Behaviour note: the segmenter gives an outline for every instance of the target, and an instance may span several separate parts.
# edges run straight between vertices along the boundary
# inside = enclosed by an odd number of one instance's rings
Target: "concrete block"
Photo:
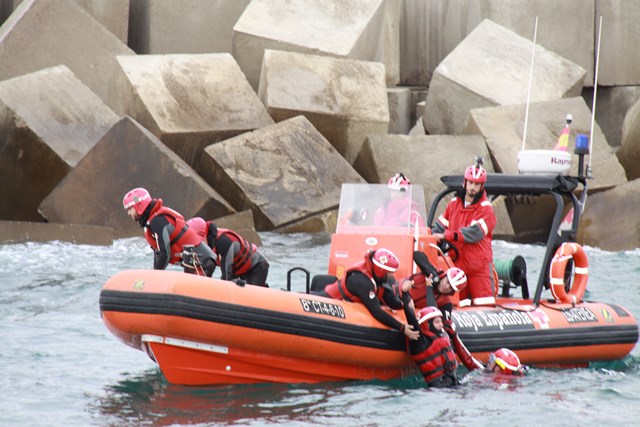
[[[624,168],[628,179],[633,180],[640,177],[640,100],[638,100],[629,110],[625,116],[623,122],[621,136],[621,144],[616,154],[620,162]]]
[[[129,39],[129,46],[139,54],[198,53],[209,53],[232,52],[232,45],[233,27],[251,0],[134,0],[131,5],[131,33]]]
[[[600,19],[602,15],[602,33],[600,50],[598,84],[604,86],[640,85],[640,59],[637,54],[637,48],[640,43],[640,28],[637,23],[640,12],[640,2],[620,0],[595,0],[595,14],[594,33],[597,33]]]
[[[413,136],[395,135],[376,135],[368,137],[353,167],[370,183],[386,183],[391,176],[398,172],[403,172],[413,183],[422,185],[424,192],[425,207],[427,214],[435,196],[444,188],[440,180],[440,176],[462,174],[466,168],[473,163],[475,156],[482,156],[485,160],[485,167],[490,172],[494,171],[484,138],[479,135],[463,135],[459,136],[443,135]],[[505,205],[499,202],[493,206],[499,221],[494,234],[506,240],[513,238],[513,229]],[[441,202],[438,210],[438,214],[444,211],[447,203]]]
[[[390,120],[388,133],[393,134],[408,134],[411,126],[410,118],[411,114],[411,91],[407,88],[388,88],[387,92],[389,107]]]
[[[403,0],[384,0],[385,4],[384,29],[383,42],[381,45],[382,50],[381,59],[385,66],[386,80],[386,84],[390,87],[398,85],[400,81],[400,18]]]
[[[24,0],[14,11],[0,28],[0,57],[8,59],[0,62],[0,80],[7,79],[57,65],[65,65],[87,86],[118,114],[122,114],[121,100],[123,96],[114,89],[113,78],[117,69],[116,55],[131,55],[135,54],[124,43],[91,16],[73,0]]]
[[[305,117],[299,116],[289,120],[213,144],[206,148],[203,160],[203,178],[213,185],[237,210],[252,209],[257,230],[263,231],[285,226],[338,207],[342,182],[365,182]]]
[[[205,218],[214,218],[234,213],[234,209],[182,160],[146,129],[126,115],[110,129],[93,148],[41,203],[40,212],[50,222],[81,224],[97,224],[112,227],[118,237],[131,236],[140,236],[142,232],[140,225],[129,218],[123,208],[122,200],[126,192],[136,187],[145,187],[153,197],[163,199],[165,205],[175,209],[187,218],[198,216]]]
[[[256,231],[252,211],[248,209],[237,213],[220,217],[214,219],[214,221],[218,227],[229,229],[233,230],[252,243],[258,246],[262,245],[262,241],[260,236]]]
[[[482,134],[487,142],[497,171],[505,173],[518,173],[517,154],[522,148],[526,104],[491,108],[475,109],[470,112],[466,134]],[[565,124],[565,118],[568,113],[572,114],[573,120],[570,126],[569,150],[573,151],[575,138],[578,133],[589,135],[591,126],[591,113],[582,96],[553,101],[530,104],[525,149],[553,149]],[[591,161],[594,178],[588,182],[591,189],[603,189],[626,182],[624,170],[616,157],[614,150],[607,142],[605,136],[596,122],[594,126],[593,155]],[[569,174],[577,175],[578,171],[578,158],[574,156]]]
[[[289,52],[267,50],[265,54],[259,92],[259,96],[273,119],[277,122],[302,114],[310,121],[313,125],[343,156],[348,162],[352,163],[368,133],[387,133],[389,126],[389,109],[385,81],[384,67],[380,63],[360,61]]]
[[[231,55],[227,53],[215,54],[119,56],[117,60],[121,68],[118,84],[120,92],[128,95],[126,101],[126,112],[160,139],[192,167],[198,171],[203,149],[208,145],[273,123],[272,119]]]
[[[0,82],[0,139],[2,147],[0,151],[0,200],[6,201],[0,205],[0,219],[41,221],[42,217],[37,210],[39,204],[95,144],[118,119],[117,115],[109,108],[65,66],[57,66]]]
[[[257,90],[259,82],[264,51],[267,49],[318,54],[343,58],[372,61],[380,58],[380,47],[383,42],[385,9],[384,0],[354,0],[346,2],[342,0],[252,0],[233,28],[233,54],[253,88]]]
[[[432,78],[434,70],[449,53],[485,19],[489,19],[529,40],[533,39],[536,15],[538,19],[537,43],[586,69],[584,85],[593,85],[594,49],[594,11],[597,0],[535,0],[404,0],[403,5],[403,28],[401,36],[401,84],[412,85],[427,85]],[[624,8],[619,5],[617,11],[629,9],[626,2]],[[633,31],[634,26],[628,24],[623,27]],[[621,46],[622,39],[617,42],[617,46]],[[625,0],[620,0],[615,3],[621,3]],[[626,39],[622,45],[626,45]]]
[[[637,212],[640,205],[640,179],[636,179],[602,192],[589,194],[581,221],[581,226],[578,233],[578,242],[592,247],[596,247],[609,251],[636,251],[640,246],[640,217]]]
[[[5,244],[11,244],[31,242],[43,242],[58,241],[76,244],[83,244],[105,246],[111,246],[114,240],[114,230],[108,227],[65,224],[60,224],[14,221],[0,221],[0,243]]]
[[[501,105],[521,104],[527,102],[531,64],[532,42],[489,20],[484,20],[477,28],[445,58],[435,70],[426,99],[426,106],[423,118],[425,128],[429,134],[462,134],[469,109]],[[577,96],[581,93],[585,70],[580,66],[538,45],[535,48],[535,57],[530,102],[549,101],[566,97]]]
[[[611,87],[601,86],[597,89],[596,111],[595,118],[606,137],[607,142],[613,147],[617,149],[621,145],[622,137],[622,127],[624,119],[630,109],[640,98],[640,86],[615,86]],[[582,96],[592,111],[594,90],[592,86],[583,89]]]

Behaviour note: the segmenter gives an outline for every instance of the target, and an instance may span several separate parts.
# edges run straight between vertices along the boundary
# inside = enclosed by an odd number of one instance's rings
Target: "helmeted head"
[[[465,273],[462,269],[456,267],[452,267],[447,270],[446,275],[447,279],[454,291],[458,291],[462,289],[466,285],[467,281],[467,277]]]
[[[395,254],[389,250],[384,248],[376,249],[371,255],[372,269],[373,274],[378,278],[384,278],[387,274],[391,274],[398,270],[399,265],[399,261]]]
[[[441,331],[443,326],[442,321],[442,314],[441,310],[436,307],[428,306],[423,308],[418,311],[418,321],[422,329],[426,331],[427,330],[437,333]],[[439,321],[435,320],[439,318]],[[423,323],[427,322],[427,324]]]
[[[468,167],[465,171],[464,177],[465,181],[475,182],[483,184],[486,183],[487,177],[487,172],[480,164],[475,164]]]
[[[195,217],[190,219],[186,222],[189,227],[190,228],[194,230],[198,235],[204,239],[205,237],[206,239],[207,229],[207,224],[205,220],[203,218],[199,217]]]
[[[406,177],[404,175],[402,172],[399,172],[389,179],[388,184],[388,188],[392,190],[399,191],[408,191],[409,187],[411,184],[410,180]]]
[[[506,348],[500,348],[490,355],[487,366],[487,370],[500,372],[509,375],[524,375],[524,368],[521,363],[519,358],[516,353]]]
[[[150,194],[146,189],[139,187],[140,188],[135,188],[126,193],[123,199],[123,206],[125,210],[129,210],[132,206],[134,208],[137,215],[141,216],[152,201]]]

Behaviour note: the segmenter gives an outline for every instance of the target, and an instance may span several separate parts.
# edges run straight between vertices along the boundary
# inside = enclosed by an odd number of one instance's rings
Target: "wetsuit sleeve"
[[[171,251],[170,236],[174,230],[174,226],[168,221],[164,215],[159,215],[154,217],[149,225],[149,229],[156,241],[157,246],[157,250],[154,251],[154,269],[159,270],[167,269],[166,268],[171,258]]]
[[[408,323],[413,326],[414,330],[420,330],[420,326],[416,317],[414,310],[411,308],[410,303],[411,297],[409,293],[403,293],[402,298],[403,306],[405,315]]]
[[[229,237],[224,234],[222,234],[216,243],[215,248],[216,252],[220,257],[221,279],[224,280],[230,280],[235,278],[233,267],[233,259],[238,248],[234,248],[234,242]]]
[[[393,287],[395,283],[395,279],[392,279],[391,281],[384,284],[383,287],[384,292],[383,295],[383,300],[387,306],[389,306],[391,309],[398,310],[403,308],[403,302],[398,295],[394,292]]]
[[[359,298],[376,320],[385,325],[394,329],[401,330],[404,325],[385,311],[381,306],[375,293],[375,290],[373,284],[367,276],[359,272],[354,272],[347,276],[346,282],[347,290]]]
[[[404,293],[402,296],[402,300],[404,304],[404,312],[408,323],[412,326],[414,330],[421,331],[420,324],[419,323],[414,310],[411,308],[410,303],[411,297],[409,293]],[[431,345],[431,340],[424,334],[420,331],[420,337],[416,340],[407,340],[410,354],[417,354],[423,351]]]

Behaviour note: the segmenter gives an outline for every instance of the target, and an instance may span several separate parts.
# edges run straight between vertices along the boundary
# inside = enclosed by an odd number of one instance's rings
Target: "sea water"
[[[157,367],[145,354],[124,345],[109,332],[101,321],[98,301],[101,288],[110,276],[123,269],[152,267],[152,254],[143,238],[117,240],[110,246],[88,246],[55,242],[0,245],[0,426],[265,426],[276,425],[299,426],[531,426],[638,425],[640,418],[640,350],[637,346],[625,360],[594,364],[587,368],[557,370],[532,368],[527,376],[508,383],[496,382],[494,377],[475,373],[465,376],[465,384],[457,389],[427,389],[419,377],[388,381],[351,382],[298,385],[271,384],[188,387],[168,384]],[[609,252],[587,247],[590,264],[589,299],[622,305],[640,318],[640,251]],[[315,274],[325,273],[329,251],[329,236],[325,235],[264,233],[262,251],[271,263],[269,286],[283,289],[289,268],[300,266]],[[544,247],[495,241],[496,258],[508,259],[520,253],[527,260],[530,289],[535,286]]]

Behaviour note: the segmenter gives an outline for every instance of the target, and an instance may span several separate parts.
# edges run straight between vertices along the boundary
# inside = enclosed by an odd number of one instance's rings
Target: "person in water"
[[[411,181],[402,173],[398,172],[388,180],[389,197],[377,210],[374,216],[374,225],[388,227],[401,227],[414,226],[417,221],[419,227],[424,227],[425,225],[416,201],[411,199],[410,192]]]
[[[455,324],[452,319],[453,301],[453,295],[463,289],[467,283],[467,278],[465,273],[462,269],[455,267],[451,267],[445,271],[438,271],[429,261],[425,253],[420,251],[415,251],[413,257],[414,261],[421,271],[410,277],[414,282],[414,289],[425,289],[425,295],[418,298],[414,301],[420,302],[420,299],[426,298],[426,285],[428,282],[431,286],[436,300],[436,306],[442,311],[444,329],[448,334],[451,342],[456,354],[465,367],[470,371],[483,368],[483,364],[473,357],[460,338],[455,328]]]
[[[493,268],[492,233],[496,223],[496,218],[493,207],[484,188],[487,178],[487,171],[481,166],[482,160],[477,158],[477,163],[468,167],[465,172],[463,182],[463,189],[452,198],[446,207],[445,212],[439,216],[432,229],[434,235],[438,241],[445,239],[458,247],[459,254],[456,265],[464,270],[468,278],[468,285],[460,294],[460,306],[477,305],[495,305],[495,299],[498,284],[494,281]]]
[[[263,255],[258,251],[257,247],[232,230],[217,227],[212,221],[206,221],[199,217],[194,217],[186,222],[197,233],[201,240],[214,251],[216,265],[220,266],[221,272],[221,279],[232,281],[239,285],[250,284],[264,287],[268,287],[267,280],[269,264]]]
[[[324,290],[316,293],[317,294],[335,299],[360,303],[364,305],[376,320],[385,325],[401,332],[410,339],[416,339],[419,335],[418,330],[406,323],[402,323],[382,309],[382,303],[393,309],[401,309],[404,304],[394,290],[395,280],[393,273],[399,268],[399,260],[390,250],[383,248],[375,250],[371,249],[366,252],[363,260],[355,264],[345,271],[342,277],[324,287]]]
[[[214,255],[210,248],[204,243],[198,234],[187,225],[182,215],[174,210],[163,205],[162,199],[152,198],[149,192],[143,188],[135,188],[125,194],[123,201],[123,206],[130,218],[138,222],[143,229],[144,236],[154,252],[154,269],[164,270],[170,264],[182,264],[185,272],[202,275],[210,277],[215,269]],[[199,262],[197,266],[183,263],[183,253],[188,249],[192,249]]]
[[[444,328],[441,311],[437,307],[431,283],[426,284],[427,306],[419,310],[416,317],[409,291],[411,281],[404,283],[402,289],[402,297],[405,315],[409,323],[420,332],[417,340],[407,340],[407,351],[418,367],[425,381],[429,387],[448,387],[460,385],[456,371],[458,365],[455,352],[452,346],[448,335]]]
[[[501,348],[490,354],[485,370],[487,372],[499,373],[505,375],[522,376],[526,375],[527,366],[521,364],[520,360],[517,354],[511,350],[506,348]]]

